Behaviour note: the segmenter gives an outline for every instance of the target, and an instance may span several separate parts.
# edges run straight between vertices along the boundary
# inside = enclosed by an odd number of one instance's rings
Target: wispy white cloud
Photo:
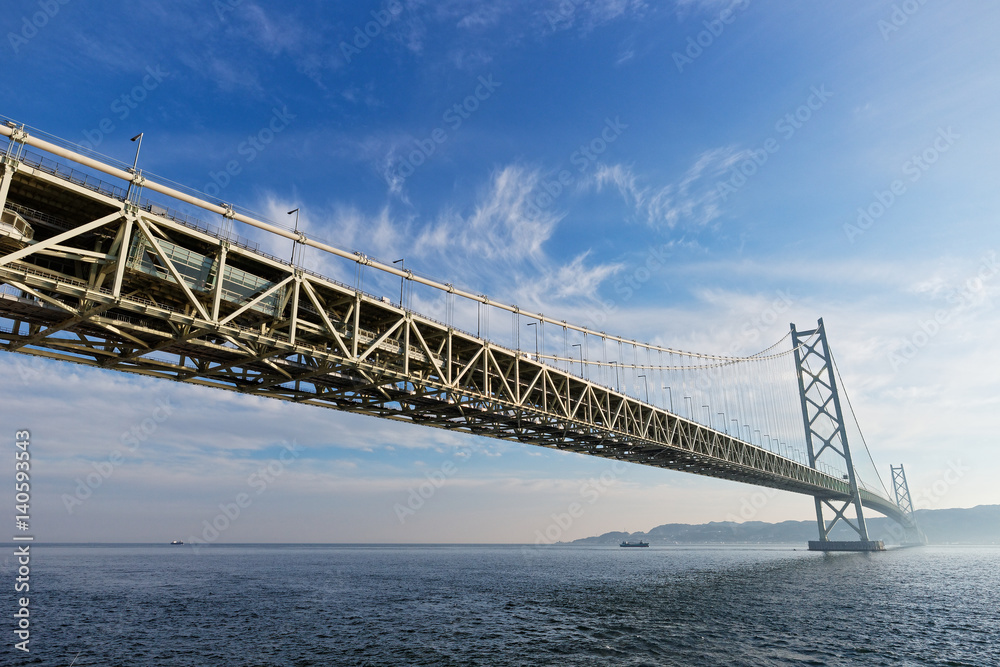
[[[627,204],[634,207],[642,206],[647,193],[647,188],[640,186],[638,182],[638,178],[633,172],[631,168],[623,165],[614,165],[598,164],[592,179],[593,185],[599,192],[606,187],[613,186],[617,189]]]
[[[636,55],[636,50],[632,48],[628,48],[621,51],[615,64],[618,65],[622,65],[633,59]]]
[[[322,32],[288,11],[271,11],[256,3],[245,3],[236,8],[226,16],[223,22],[226,35],[233,41],[248,44],[250,48],[259,50],[271,58],[286,57],[295,63],[296,69],[322,88],[326,88],[322,81],[324,73],[341,68],[339,53],[322,49]],[[226,55],[235,62],[247,62],[243,54],[235,53]],[[217,52],[215,58],[222,58],[221,54]]]
[[[510,8],[502,4],[491,4],[481,4],[468,13],[461,17],[456,24],[459,28],[471,29],[479,29],[496,26],[499,22],[501,18]]]
[[[675,11],[678,17],[683,19],[693,14],[698,13],[717,12],[722,8],[735,5],[744,1],[742,0],[675,0]]]
[[[544,0],[540,3],[527,0],[499,3],[488,3],[481,0],[446,0],[438,3],[425,0],[405,0],[405,15],[386,30],[393,40],[413,54],[426,55],[426,42],[441,30],[447,30],[454,45],[449,56],[459,68],[492,60],[494,50],[561,31],[574,29],[586,34],[613,22],[630,17],[644,17],[657,10],[644,0],[589,0],[585,2],[562,0]],[[624,49],[620,63],[635,55]],[[456,28],[463,32],[454,34]]]
[[[584,190],[592,188],[599,192],[608,187],[616,188],[628,206],[632,208],[637,219],[656,229],[672,229],[676,227],[703,227],[710,224],[722,215],[723,211],[718,188],[718,179],[739,161],[747,157],[749,152],[730,146],[707,150],[699,154],[676,182],[658,186],[649,184],[629,166],[618,164],[601,164],[589,178],[581,182],[580,188]]]
[[[247,3],[237,16],[242,19],[238,25],[228,29],[244,31],[244,37],[250,39],[270,55],[275,56],[285,53],[298,52],[303,42],[309,40],[308,28],[283,12],[270,15],[259,5],[254,3]]]
[[[560,0],[551,0],[538,11],[543,22],[543,32],[555,32],[563,30],[577,29],[584,33],[588,33],[606,24],[627,16],[643,16],[650,8],[644,0],[593,0],[589,2],[568,2]]]
[[[436,223],[435,227],[448,229],[445,235],[434,229],[417,239],[417,248],[425,251],[444,250],[433,245],[444,240],[448,246],[457,245],[478,258],[511,262],[538,261],[542,255],[542,247],[562,217],[559,213],[545,212],[533,217],[529,215],[530,198],[540,184],[541,175],[538,171],[516,166],[508,166],[494,172],[488,187],[468,215],[447,214]]]
[[[226,93],[243,92],[258,96],[264,95],[264,89],[255,70],[246,64],[237,62],[228,56],[215,57],[204,54],[197,55],[185,53],[180,55],[181,60],[192,70],[198,71],[215,83],[219,90]]]
[[[489,183],[470,212],[448,210],[418,232],[413,248],[429,262],[446,262],[459,279],[470,280],[486,289],[495,290],[494,295],[525,307],[539,307],[565,301],[594,299],[603,283],[621,267],[613,262],[595,262],[588,251],[563,259],[557,259],[545,249],[566,214],[557,208],[540,210],[534,206],[544,177],[541,171],[517,165],[509,165],[494,172]]]
[[[558,303],[593,302],[604,284],[623,267],[619,262],[595,262],[591,251],[584,250],[574,256],[562,257],[547,248],[566,213],[557,208],[540,209],[535,205],[545,176],[539,169],[510,164],[494,171],[471,203],[465,206],[446,206],[435,215],[423,220],[410,206],[401,208],[388,204],[374,212],[366,212],[353,205],[336,202],[327,206],[300,210],[299,227],[309,236],[348,250],[356,250],[387,263],[405,256],[407,268],[459,286],[488,293],[492,297],[527,308],[554,308]],[[347,283],[354,283],[356,267],[318,251],[306,250],[304,266]],[[265,216],[289,227],[292,221],[285,212],[297,206],[293,200],[267,192],[256,206]],[[279,256],[289,256],[292,242],[270,234],[255,234],[263,250]]]

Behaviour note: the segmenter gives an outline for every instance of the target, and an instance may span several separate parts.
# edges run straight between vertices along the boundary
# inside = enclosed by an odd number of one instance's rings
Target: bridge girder
[[[405,309],[385,299],[295,267],[198,223],[149,205],[135,206],[111,188],[75,180],[38,162],[7,163],[5,206],[38,227],[35,242],[20,245],[0,235],[0,279],[19,293],[0,293],[0,316],[12,323],[0,332],[0,344],[9,351],[491,437],[776,488],[813,496],[828,503],[852,499],[850,485],[835,477],[542,362],[521,351],[509,349]],[[892,517],[899,511],[889,500],[861,490],[860,502]],[[250,281],[253,287],[236,294],[236,276]]]

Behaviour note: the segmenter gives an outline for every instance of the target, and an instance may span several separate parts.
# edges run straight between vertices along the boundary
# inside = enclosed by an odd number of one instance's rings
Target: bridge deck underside
[[[14,173],[7,203],[36,229],[32,246],[0,234],[0,280],[18,291],[0,294],[0,341],[7,350],[274,398],[770,487],[831,499],[849,498],[847,482],[538,361],[519,351],[507,349],[253,250],[230,243],[220,234],[146,210],[125,207],[120,200],[47,172],[22,165]],[[898,512],[894,503],[864,491],[864,504],[890,516]]]

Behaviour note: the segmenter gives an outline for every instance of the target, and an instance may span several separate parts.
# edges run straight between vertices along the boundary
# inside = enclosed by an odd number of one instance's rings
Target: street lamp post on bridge
[[[666,385],[661,385],[661,390],[665,389],[667,391],[669,403],[669,410],[672,414],[674,411],[672,401],[672,394],[671,387]]]
[[[299,213],[300,209],[296,208],[286,213],[289,215],[295,214],[294,230],[297,235],[297,229]],[[292,254],[290,260],[291,264],[295,264],[296,251],[298,247],[298,240],[296,237],[293,241],[293,245]]]
[[[404,293],[405,275],[400,277],[401,282],[400,293],[400,301],[399,299],[400,308],[403,308],[403,299]],[[395,264],[400,263],[401,272],[405,270],[405,258],[401,258],[392,262]]]
[[[137,166],[142,140],[144,133],[140,132],[139,134],[132,137],[130,141],[137,142],[137,146],[133,166],[131,172],[134,177],[137,173]],[[130,181],[127,188],[126,197],[126,201],[131,201],[131,193],[133,185],[133,181]]]

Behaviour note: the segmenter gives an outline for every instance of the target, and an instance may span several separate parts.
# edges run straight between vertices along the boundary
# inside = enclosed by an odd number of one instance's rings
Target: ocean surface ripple
[[[90,666],[141,665],[171,666],[448,665],[940,665],[981,667],[1000,664],[1000,548],[925,547],[872,554],[817,554],[787,547],[618,549],[609,547],[216,545],[196,553],[187,546],[39,545],[33,546],[31,653],[17,664]]]

